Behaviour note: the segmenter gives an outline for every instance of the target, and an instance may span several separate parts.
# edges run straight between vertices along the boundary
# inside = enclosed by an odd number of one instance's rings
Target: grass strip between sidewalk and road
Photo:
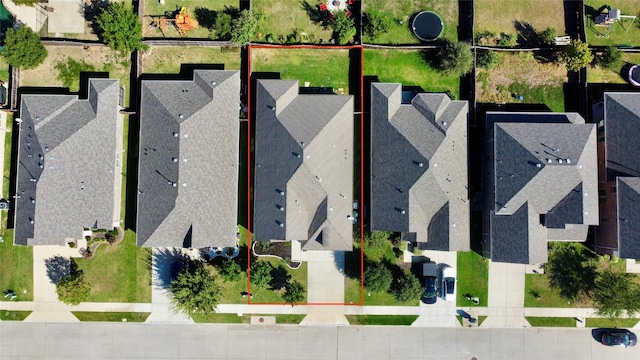
[[[404,325],[408,326],[412,324],[418,317],[418,315],[346,315],[347,319],[351,325],[390,325],[399,326]]]
[[[605,318],[587,318],[585,326],[592,328],[633,328],[637,324],[640,319],[634,318],[621,318],[617,319]]]
[[[73,315],[81,321],[86,322],[144,322],[149,317],[150,313],[146,312],[72,312]]]
[[[1,310],[0,313],[0,320],[5,321],[22,321],[32,313],[32,311],[19,311]]]
[[[210,313],[205,314],[189,314],[196,323],[237,323],[248,324],[251,322],[251,318],[257,316],[276,316],[276,324],[298,324],[307,316],[303,314],[268,315],[250,314],[245,314],[241,316],[234,314]]]
[[[569,317],[526,317],[526,319],[532,327],[576,327],[576,319]]]

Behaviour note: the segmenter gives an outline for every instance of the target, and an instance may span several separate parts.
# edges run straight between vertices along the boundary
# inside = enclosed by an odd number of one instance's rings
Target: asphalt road
[[[443,328],[331,326],[313,327],[285,325],[273,326],[229,325],[192,325],[113,323],[48,323],[0,322],[0,359],[255,359],[350,359],[398,359],[407,360],[414,359],[507,360],[528,359],[562,360],[579,359],[640,359],[640,346],[633,348],[608,348],[595,341],[591,329],[545,328],[499,329],[467,328]]]

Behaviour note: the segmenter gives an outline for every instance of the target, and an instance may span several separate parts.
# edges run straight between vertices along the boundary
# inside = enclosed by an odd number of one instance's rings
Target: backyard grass
[[[142,313],[134,312],[72,312],[73,315],[81,321],[92,322],[144,322],[148,317],[151,314],[147,312],[140,312]]]
[[[91,292],[87,300],[89,302],[131,302],[143,303],[151,301],[151,249],[136,246],[136,237],[133,231],[127,230],[122,242],[116,245],[104,245],[99,247],[93,259],[74,259],[80,269],[85,273],[85,280],[91,284]]]
[[[628,84],[628,71],[629,65],[637,64],[640,63],[640,54],[636,53],[622,53],[622,59],[616,66],[611,69],[605,69],[598,66],[592,66],[587,69],[588,79],[588,83],[600,83],[623,84]]]
[[[632,24],[632,19],[626,19],[611,26],[595,26],[594,19],[600,7],[606,4],[613,9],[620,9],[622,15],[629,15],[638,16],[640,13],[640,8],[637,0],[613,0],[609,1],[595,0],[584,0],[585,10],[585,23],[587,42],[591,45],[640,46],[640,26],[639,19],[635,19]]]
[[[143,36],[148,37],[164,37],[159,27],[153,28],[149,26],[152,21],[164,16],[166,12],[174,12],[183,6],[187,8],[192,18],[199,22],[199,28],[187,32],[187,37],[198,38],[208,38],[213,34],[210,29],[215,22],[216,12],[221,11],[228,7],[238,8],[238,2],[225,0],[165,0],[163,4],[156,0],[144,2]],[[166,37],[179,38],[181,36],[175,27],[168,23]]]
[[[576,322],[575,318],[565,317],[526,317],[526,319],[532,327],[576,327]]]
[[[474,13],[475,29],[476,33],[483,31],[489,31],[498,34],[503,33],[516,35],[517,31],[515,25],[516,21],[529,23],[536,31],[541,31],[548,27],[555,28],[557,35],[564,35],[566,31],[563,0],[474,0]]]
[[[633,328],[637,324],[640,319],[634,318],[622,318],[618,319],[602,318],[587,318],[585,325],[586,327],[601,328]]]
[[[386,325],[401,326],[403,325],[408,326],[412,324],[418,317],[417,315],[346,315],[347,319],[351,325]]]
[[[33,301],[33,248],[30,246],[13,246],[13,229],[6,229],[7,216],[6,211],[2,211],[2,242],[0,242],[0,290],[3,292],[9,290],[13,290],[17,295],[16,301]],[[10,300],[1,296],[0,301],[8,301]]]
[[[257,13],[261,14],[264,18],[259,26],[256,37],[253,40],[264,42],[267,35],[271,34],[275,42],[282,43],[286,40],[287,36],[292,34],[294,30],[307,34],[303,41],[304,43],[327,43],[332,35],[332,30],[323,28],[322,25],[311,20],[310,13],[313,15],[318,12],[318,5],[319,1],[307,0],[277,0],[273,1],[265,0],[252,0],[252,9]]]
[[[289,79],[298,80],[300,88],[307,84],[312,87],[332,87],[337,93],[341,88],[345,94],[349,92],[349,77],[350,63],[348,50],[306,49],[272,49],[259,48],[251,50],[251,72],[269,72],[280,73],[281,79]]]
[[[8,83],[9,79],[9,66],[4,59],[5,58],[0,57],[0,80],[5,81],[3,82]]]
[[[549,283],[549,277],[545,274],[525,274],[525,307],[540,307],[563,308],[586,308],[593,307],[592,302],[586,298],[580,298],[576,301],[571,302],[560,295],[559,290],[551,287]]]
[[[459,12],[458,1],[434,0],[401,0],[392,2],[384,0],[372,0],[368,1],[363,1],[363,13],[370,9],[376,9],[393,17],[394,21],[389,31],[373,41],[369,39],[364,39],[366,43],[387,44],[403,44],[420,43],[420,40],[410,31],[410,17],[417,12],[424,10],[434,11],[442,18],[444,25],[444,30],[441,38],[445,38],[454,41],[458,39],[457,31]]]
[[[219,47],[175,47],[153,46],[142,54],[142,68],[144,74],[176,74],[180,72],[182,64],[223,64],[225,70],[240,70],[240,53],[238,48],[233,48],[227,49]]]
[[[0,310],[0,320],[5,321],[22,321],[32,313],[32,311],[18,311]]]
[[[455,99],[460,99],[460,77],[440,72],[431,67],[424,59],[423,52],[416,50],[387,50],[365,49],[364,58],[364,74],[370,76],[377,76],[380,82],[392,82],[401,83],[405,86],[419,86],[427,92],[440,93],[449,93]],[[429,56],[435,56],[435,52],[427,54]]]
[[[480,306],[487,306],[488,302],[488,260],[472,250],[467,252],[457,252],[457,280],[458,284],[457,295],[457,304],[460,306],[473,306],[473,303],[465,298],[464,294],[470,294],[479,298]]]
[[[209,313],[211,314],[189,314],[196,323],[239,323],[248,324],[251,322],[251,318],[255,316],[276,316],[276,324],[299,324],[306,315],[291,314],[287,315],[269,315],[247,314],[240,315],[234,314]]]
[[[128,57],[122,57],[116,52],[106,47],[88,46],[84,48],[76,46],[46,46],[48,55],[44,62],[36,68],[21,71],[20,86],[29,87],[68,87],[72,93],[80,88],[80,71],[89,71],[108,72],[110,77],[120,81],[120,86],[125,86],[124,107],[129,105],[130,71],[130,61]],[[68,66],[75,71],[61,72],[60,65],[70,65],[70,60],[82,65]]]
[[[519,53],[498,53],[500,60],[499,64],[489,70],[478,68],[476,74],[476,96],[478,102],[496,104],[518,103],[523,104],[544,104],[553,112],[563,112],[565,108],[563,86],[568,81],[566,68],[563,64],[543,62],[535,59],[532,53],[528,52]]]

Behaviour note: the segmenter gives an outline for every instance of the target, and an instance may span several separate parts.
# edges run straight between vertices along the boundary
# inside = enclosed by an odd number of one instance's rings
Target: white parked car
[[[441,295],[442,299],[446,301],[451,301],[456,302],[456,270],[453,268],[448,266],[443,268],[442,272],[442,276]]]

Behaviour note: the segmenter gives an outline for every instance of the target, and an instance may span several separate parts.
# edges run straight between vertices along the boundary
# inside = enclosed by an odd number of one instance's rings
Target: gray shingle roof
[[[239,71],[205,70],[194,70],[193,80],[142,80],[141,85],[139,167],[137,232],[137,245],[152,247],[186,247],[201,248],[211,246],[234,246],[237,223],[237,215],[239,119],[238,112],[240,85]]]
[[[617,211],[618,215],[617,219],[618,229],[618,244],[619,256],[623,258],[640,259],[640,178],[636,177],[617,177]]]
[[[420,248],[439,250],[469,250],[469,212],[467,172],[467,128],[468,104],[464,101],[451,101],[445,94],[417,94],[409,104],[402,104],[402,85],[395,83],[373,83],[371,89],[371,229],[415,233]]]
[[[120,202],[121,166],[120,162],[122,129],[118,113],[119,86],[117,80],[103,79],[90,79],[88,99],[82,101],[75,95],[23,95],[21,99],[20,117],[21,122],[18,156],[16,211],[15,228],[15,243],[23,245],[45,245],[62,244],[64,239],[81,237],[83,228],[111,228],[119,222]]]
[[[255,184],[254,188],[253,225],[254,236],[257,241],[292,240],[304,241],[303,250],[352,250],[352,223],[346,218],[352,214],[353,190],[353,146],[354,136],[353,97],[336,95],[299,95],[298,81],[276,80],[258,80],[257,92],[255,147]]]
[[[493,200],[486,206],[491,213],[490,246],[493,260],[497,261],[521,263],[537,263],[546,261],[548,240],[585,240],[588,225],[598,225],[596,129],[595,124],[584,124],[584,120],[575,114],[549,114],[487,113],[487,124],[493,128],[493,147],[490,154],[492,178]]]
[[[640,176],[640,157],[636,155],[640,153],[640,139],[637,134],[640,134],[640,94],[636,93],[605,93],[604,97],[605,119],[605,135],[607,178],[608,181],[614,181],[616,176]]]

